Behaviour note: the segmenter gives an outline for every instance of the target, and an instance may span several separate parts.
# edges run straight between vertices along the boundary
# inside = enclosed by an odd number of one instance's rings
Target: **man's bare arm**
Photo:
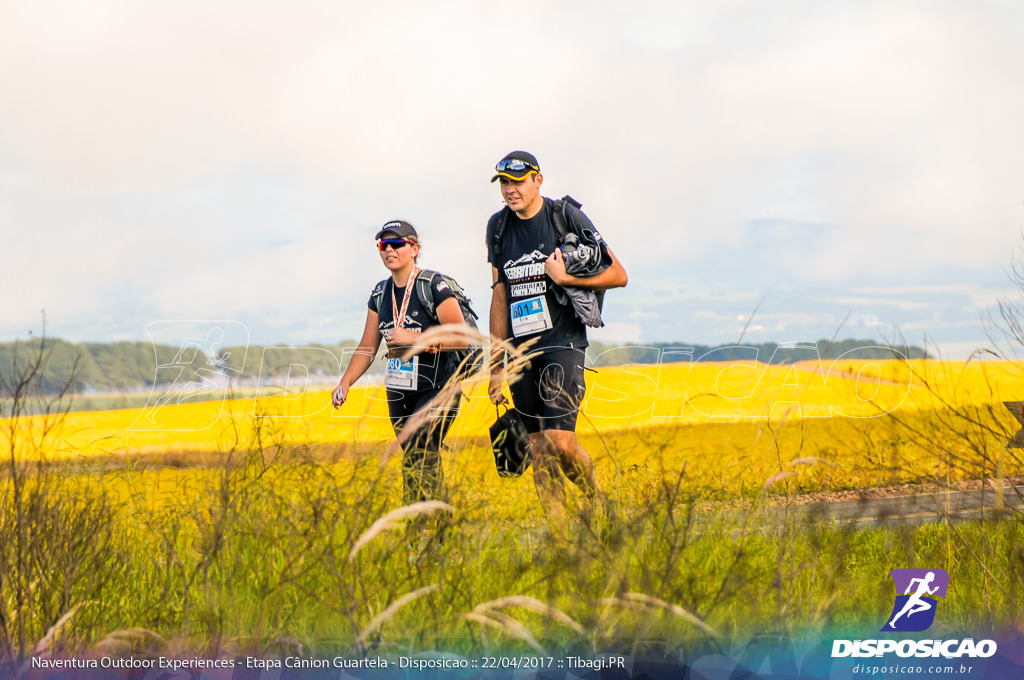
[[[489,314],[489,322],[490,334],[501,340],[508,340],[507,292],[505,284],[499,281],[498,271],[492,264],[492,296]]]
[[[504,341],[508,339],[507,293],[505,284],[499,281],[499,272],[492,264],[492,296],[489,314],[489,323],[490,335],[495,339]],[[490,361],[491,371],[488,393],[493,403],[497,404],[505,401],[502,391],[504,379],[504,351],[492,353]]]

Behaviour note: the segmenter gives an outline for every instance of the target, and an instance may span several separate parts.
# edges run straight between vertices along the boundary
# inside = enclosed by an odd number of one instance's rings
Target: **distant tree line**
[[[668,342],[625,344],[618,345],[592,341],[587,352],[589,363],[594,366],[680,362],[719,361],[758,361],[763,363],[784,364],[817,359],[833,360],[849,353],[849,358],[866,359],[889,359],[905,357],[909,359],[931,358],[927,351],[917,346],[894,346],[881,344],[876,341],[851,339],[838,341],[822,340],[812,343],[796,343],[782,345],[770,342],[757,344],[742,343],[715,346]]]
[[[165,367],[160,374],[164,380],[180,366],[185,380],[198,368],[222,373],[243,384],[271,383],[291,374],[293,379],[324,383],[336,381],[351,358],[356,341],[343,341],[335,345],[225,347],[213,358],[196,349],[184,351],[179,347],[140,342],[86,343],[75,344],[59,339],[47,338],[45,348],[50,354],[40,386],[47,391],[57,388],[74,375],[76,392],[124,392],[145,389],[153,386],[158,366]],[[855,349],[858,359],[930,358],[926,351],[916,346],[890,347],[867,340],[847,340],[832,342],[822,340],[806,346],[793,347],[770,343],[736,346],[689,345],[684,343],[652,343],[621,345],[592,342],[587,359],[595,366],[637,363],[716,361],[757,361],[783,364],[812,359],[835,359]],[[0,375],[9,379],[17,360],[22,366],[39,347],[40,338],[16,343],[0,343]]]
[[[287,375],[290,370],[300,379],[306,370],[314,382],[328,382],[336,380],[348,362],[356,342],[344,341],[336,345],[314,345],[306,347],[271,346],[225,347],[214,357],[209,357],[198,349],[183,350],[179,347],[141,342],[87,343],[76,344],[55,338],[46,338],[44,349],[50,354],[39,386],[45,391],[52,391],[74,376],[74,388],[77,393],[133,391],[152,387],[158,375],[158,367],[166,367],[159,373],[162,379],[174,374],[179,366],[185,380],[198,369],[222,373],[241,382],[271,381]],[[10,380],[16,364],[23,366],[40,346],[40,338],[14,343],[0,343],[0,375]]]

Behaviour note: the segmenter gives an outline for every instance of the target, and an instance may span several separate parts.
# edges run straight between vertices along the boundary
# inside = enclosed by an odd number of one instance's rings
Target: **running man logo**
[[[200,431],[211,427],[221,415],[219,410],[215,415],[211,409],[205,419],[191,421],[185,427],[164,406],[215,400],[220,400],[222,408],[228,396],[231,380],[241,377],[249,344],[249,331],[242,322],[227,320],[160,320],[148,324],[145,329],[153,345],[155,368],[151,394],[141,413],[128,429],[132,431]]]
[[[881,632],[920,632],[928,629],[934,621],[938,601],[933,596],[946,597],[949,580],[949,574],[943,569],[894,569],[889,572],[895,584],[896,595],[893,610]]]

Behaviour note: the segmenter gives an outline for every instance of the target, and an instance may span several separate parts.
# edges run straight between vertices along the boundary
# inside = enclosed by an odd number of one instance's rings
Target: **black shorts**
[[[528,433],[535,433],[544,430],[556,430],[575,431],[578,411],[585,392],[584,368],[585,350],[568,348],[535,355],[529,359],[529,364],[516,382],[510,385],[510,390],[516,410],[521,414]]]
[[[401,432],[407,422],[414,414],[431,405],[432,411],[429,418],[421,424],[416,433],[405,441],[403,449],[407,451],[424,449],[435,452],[439,450],[447,432],[459,411],[461,391],[449,405],[430,404],[439,393],[441,389],[434,389],[410,391],[387,388],[389,414],[396,436]]]

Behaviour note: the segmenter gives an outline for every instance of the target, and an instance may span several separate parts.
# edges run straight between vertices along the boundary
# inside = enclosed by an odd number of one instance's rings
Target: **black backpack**
[[[552,200],[554,205],[553,222],[559,237],[559,246],[566,236],[573,231],[566,216],[566,206],[571,203],[577,210],[581,208],[581,204],[570,196],[566,195],[562,199]],[[501,212],[500,218],[491,235],[491,250],[494,262],[500,262],[501,245],[509,214],[512,210],[506,205]]]
[[[478,330],[476,321],[479,317],[471,307],[471,302],[460,285],[450,276],[430,270],[422,270],[418,273],[414,285],[419,301],[433,320],[438,321],[431,283],[435,275],[439,276],[452,291],[459,304],[465,323],[473,329]],[[468,347],[444,353],[457,370],[460,380],[470,377],[481,368],[483,361],[482,346],[471,342]],[[373,305],[378,314],[386,285],[390,278],[378,284],[372,292]]]
[[[568,205],[572,205],[577,210],[581,210],[582,204],[567,194],[560,199],[552,199],[553,207],[553,222],[558,235],[557,246],[561,246],[565,241],[567,235],[576,233],[566,214]],[[506,205],[501,212],[499,219],[491,235],[491,240],[490,244],[492,256],[492,262],[499,263],[501,259],[501,246],[509,214],[512,210]],[[603,309],[603,303],[605,291],[596,291],[599,309]],[[500,265],[495,264],[495,268],[501,269]]]

